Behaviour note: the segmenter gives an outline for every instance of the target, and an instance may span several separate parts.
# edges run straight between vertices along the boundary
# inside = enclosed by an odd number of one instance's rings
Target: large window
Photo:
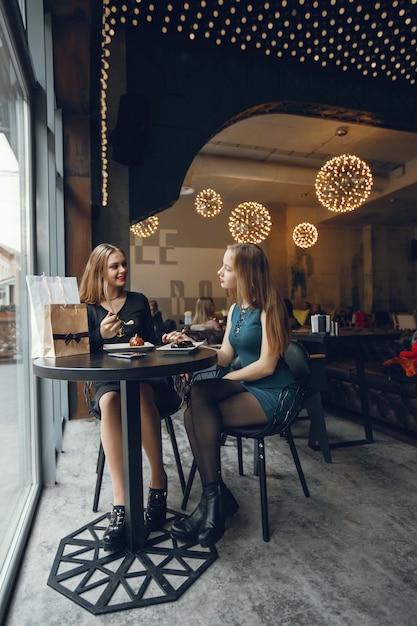
[[[23,547],[39,489],[35,419],[30,358],[28,347],[28,330],[27,301],[25,277],[30,272],[31,212],[32,207],[30,166],[31,160],[29,91],[22,74],[15,41],[12,36],[2,8],[0,8],[0,234],[0,462],[0,499],[3,513],[0,517],[0,620]]]

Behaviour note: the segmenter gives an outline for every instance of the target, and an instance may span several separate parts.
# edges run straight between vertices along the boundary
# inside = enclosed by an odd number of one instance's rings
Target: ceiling
[[[316,221],[323,222],[333,218],[339,225],[364,226],[368,224],[417,225],[417,134],[365,125],[318,119],[296,115],[278,114],[268,114],[246,119],[228,127],[212,138],[201,151],[194,161],[183,184],[192,187],[196,193],[207,187],[211,187],[221,194],[225,207],[231,210],[239,203],[250,200],[263,204],[282,203],[288,206],[305,207],[307,222],[313,208]],[[374,179],[373,189],[367,202],[355,211],[344,214],[336,214],[322,208],[315,194],[314,183],[318,170],[328,159],[344,153],[354,154],[366,161],[371,168]],[[341,128],[348,130],[346,136],[340,136],[337,131]],[[190,201],[190,196],[182,196],[178,202]]]
[[[288,206],[305,207],[307,220],[313,209],[316,222],[335,220],[339,224],[363,225],[372,224],[417,224],[417,133],[383,128],[369,119],[357,119],[351,111],[344,120],[274,112],[247,118],[225,128],[209,141],[194,161],[184,181],[197,192],[209,186],[221,194],[226,208],[230,210],[243,201],[254,200],[263,204],[282,203]],[[353,0],[274,0],[226,2],[222,0],[174,3],[169,0],[104,0],[104,33],[109,42],[117,28],[128,25],[136,29],[139,36],[166,37],[180,46],[184,43],[220,49],[227,54],[231,51],[267,58],[280,64],[295,63],[324,68],[329,76],[345,74],[360,81],[382,81],[381,96],[384,110],[394,106],[404,113],[395,128],[415,128],[415,111],[409,104],[413,101],[417,79],[417,27],[415,16],[417,0],[377,0],[364,2]],[[314,183],[317,172],[328,159],[345,152],[359,156],[371,166],[375,182],[368,202],[355,211],[345,214],[334,214],[320,207],[315,195]],[[358,108],[366,109],[367,95],[366,90],[356,93]],[[348,132],[343,138],[337,135],[337,128],[346,125]],[[323,103],[332,84],[323,84]],[[190,204],[190,196],[181,196],[178,202]]]

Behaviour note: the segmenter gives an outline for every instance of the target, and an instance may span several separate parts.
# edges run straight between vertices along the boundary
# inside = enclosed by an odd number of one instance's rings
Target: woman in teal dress
[[[192,387],[189,406],[184,415],[185,426],[201,480],[203,490],[199,505],[191,515],[174,522],[170,533],[176,538],[182,540],[196,539],[204,547],[211,546],[223,536],[226,517],[235,513],[238,507],[237,501],[221,479],[220,450],[223,427],[262,424],[272,420],[281,390],[294,379],[283,357],[291,339],[287,310],[272,281],[267,258],[261,248],[255,244],[233,244],[226,249],[222,266],[218,272],[221,286],[233,294],[235,301],[229,311],[226,329],[221,348],[218,353],[218,365],[227,368],[238,355],[241,366],[240,370],[231,368],[222,378],[196,382]]]

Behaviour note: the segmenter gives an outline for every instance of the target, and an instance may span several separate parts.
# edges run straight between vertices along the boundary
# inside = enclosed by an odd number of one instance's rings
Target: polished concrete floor
[[[269,543],[262,542],[258,480],[252,473],[252,444],[244,443],[245,477],[238,476],[235,442],[228,439],[222,453],[224,478],[237,497],[240,507],[224,537],[217,545],[218,559],[174,602],[119,611],[96,616],[47,585],[48,576],[61,538],[108,510],[111,502],[109,479],[105,473],[99,513],[91,513],[99,430],[98,422],[89,419],[72,421],[66,424],[64,435],[64,451],[58,458],[58,483],[44,490],[20,572],[5,626],[119,625],[250,626],[267,625],[316,626],[415,626],[417,610],[417,447],[376,431],[373,445],[333,449],[333,464],[326,464],[319,453],[308,448],[306,439],[308,422],[304,420],[294,425],[297,446],[311,493],[310,499],[304,498],[286,442],[277,436],[268,440],[267,455],[271,539]],[[361,426],[340,417],[327,415],[330,440],[350,440],[364,437]],[[181,495],[169,439],[164,437],[164,448],[169,482],[169,506],[180,510]],[[186,471],[191,463],[180,411],[175,418],[176,431]],[[200,496],[197,479],[190,498],[189,511]]]

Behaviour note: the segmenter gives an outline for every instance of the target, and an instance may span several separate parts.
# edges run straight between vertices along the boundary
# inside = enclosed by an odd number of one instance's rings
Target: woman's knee
[[[99,402],[99,406],[102,413],[120,407],[120,394],[116,391],[110,391],[101,396]]]
[[[226,398],[233,396],[240,393],[244,392],[244,389],[239,382],[222,379],[215,379],[213,380],[204,380],[196,382],[191,388],[190,401],[191,407],[193,403],[217,404]]]
[[[200,401],[207,402],[213,399],[213,391],[214,389],[212,385],[206,384],[213,381],[208,381],[202,380],[204,381],[199,381],[194,383],[191,388],[190,397],[191,405],[193,401]]]

